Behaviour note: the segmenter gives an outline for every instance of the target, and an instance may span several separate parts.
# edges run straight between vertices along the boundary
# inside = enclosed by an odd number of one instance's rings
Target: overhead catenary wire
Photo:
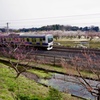
[[[5,22],[9,22],[12,24],[10,25],[11,27],[16,26],[14,27],[20,26],[24,26],[22,27],[27,26],[25,27],[30,26],[31,27],[36,24],[36,25],[39,24],[37,25],[42,24],[40,25],[44,24],[43,25],[45,24],[45,26],[47,22],[48,24],[52,22],[54,24],[60,24],[61,23],[62,25],[64,20],[67,26],[67,24],[72,24],[70,25],[75,24],[94,24],[94,23],[98,25],[100,22],[99,21],[97,22],[98,21],[93,21],[94,20],[98,20],[96,19],[100,20],[100,13],[95,13],[93,14],[88,14],[74,15],[62,16],[48,17],[32,18],[26,19],[22,18],[24,19],[16,19],[4,20],[0,20],[0,27],[3,26],[1,27],[5,26]],[[91,20],[93,20],[91,22],[88,21]],[[83,23],[82,20],[85,20]]]
[[[86,14],[74,15],[63,16],[59,16],[49,17],[39,17],[35,18],[23,19],[12,19],[9,21],[20,21],[33,20],[42,20],[51,19],[64,18],[69,18],[80,17],[84,17],[93,16],[91,17],[96,16],[97,17],[98,16],[99,18],[100,14],[100,13],[95,13],[93,14]],[[8,21],[10,19],[6,20],[0,20],[1,21]]]

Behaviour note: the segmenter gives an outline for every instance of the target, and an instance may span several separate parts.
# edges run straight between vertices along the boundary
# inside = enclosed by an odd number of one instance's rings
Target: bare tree
[[[77,55],[78,56],[73,57],[69,57],[70,59],[70,64],[63,59],[62,58],[62,62],[61,63],[63,67],[64,67],[67,71],[69,67],[73,68],[75,70],[72,70],[77,72],[77,75],[73,76],[76,77],[82,86],[86,88],[88,92],[89,92],[94,96],[96,97],[96,100],[100,100],[100,57],[99,55],[95,55],[93,52],[92,54],[84,52],[81,57]],[[96,85],[91,84],[90,81],[87,80],[87,76],[86,78],[82,72],[85,71],[83,72],[87,71],[92,74],[96,76],[95,77],[91,79],[97,80],[98,82],[94,84]],[[70,75],[74,74],[74,72],[69,72]]]
[[[32,62],[33,59],[34,61],[34,56],[32,56],[33,51],[34,53],[34,48],[29,48],[29,46],[24,44],[23,40],[22,42],[17,42],[19,41],[15,42],[12,43],[12,41],[8,43],[6,42],[3,46],[5,47],[0,48],[3,50],[0,51],[3,57],[7,57],[5,58],[9,60],[8,61],[10,64],[9,68],[13,68],[16,72],[17,73],[16,78],[18,78],[21,73],[26,71],[32,67],[30,67],[26,66],[31,62]],[[21,66],[22,63],[24,66]]]

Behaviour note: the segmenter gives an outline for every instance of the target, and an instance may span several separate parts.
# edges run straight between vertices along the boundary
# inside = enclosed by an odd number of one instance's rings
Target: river
[[[43,79],[38,82],[41,82],[43,84],[54,87],[55,88],[59,90],[60,91],[65,92],[69,93],[68,92],[72,94],[73,95],[87,99],[91,100],[95,100],[95,97],[85,89],[86,88],[81,85],[79,80],[77,80],[79,79],[72,76],[70,76],[59,74],[58,75],[57,73],[53,75],[52,78],[47,80]],[[90,83],[88,84],[92,84],[90,85],[94,86],[99,83],[98,81],[88,80],[86,81]]]

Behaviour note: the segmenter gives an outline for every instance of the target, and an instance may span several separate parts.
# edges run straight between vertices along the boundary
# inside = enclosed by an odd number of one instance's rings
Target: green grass
[[[17,97],[16,96],[20,93],[20,94],[37,96],[39,97],[39,96],[44,98],[47,94],[48,92],[48,88],[44,87],[45,86],[40,85],[34,81],[32,80],[30,80],[26,78],[23,76],[21,76],[17,79],[13,78],[15,77],[15,73],[12,69],[12,72],[11,70],[7,68],[8,67],[0,63],[0,99],[5,100],[14,100],[13,96]]]
[[[75,39],[71,39],[61,38],[57,40],[54,40],[54,42],[58,42],[62,45],[61,46],[73,47],[77,45],[75,42]],[[92,40],[93,41],[89,41],[89,48],[100,48],[100,41],[96,41]],[[84,44],[87,46],[88,48],[88,44]],[[81,39],[79,39],[77,40],[81,41]]]
[[[42,68],[47,70],[51,70],[61,72],[65,72],[65,70],[60,66],[56,66],[55,64],[55,66],[47,64],[39,64],[36,66],[34,67]],[[31,64],[30,62],[30,65],[34,65],[36,64],[32,62]]]
[[[53,74],[49,72],[47,73],[41,70],[29,70],[29,72],[31,72],[35,74],[41,78],[51,78],[52,75]]]
[[[30,80],[25,77],[21,75],[20,74],[19,78],[15,79],[14,76],[15,78],[16,74],[13,69],[9,69],[8,66],[2,63],[0,63],[0,99],[3,100],[17,100],[15,99],[18,95],[21,98],[26,98],[25,100],[48,100],[47,97],[48,99],[48,94],[49,88],[47,87],[45,87],[41,85],[40,84],[35,82],[34,80]],[[79,99],[75,97],[73,97],[69,94],[64,93],[60,93],[62,94],[62,99],[60,100],[81,100],[83,99]],[[31,70],[31,72],[35,73],[39,76],[41,76],[41,78],[46,77],[50,77],[51,75],[51,73],[45,73],[42,71],[38,71],[34,70],[36,71]],[[29,97],[31,98],[35,98],[33,99],[28,99]],[[24,100],[25,99],[18,99],[20,100]]]
[[[63,40],[64,41],[60,40],[55,41],[53,42],[59,42],[61,45],[62,46],[72,47],[76,45],[73,41],[69,41]]]
[[[100,48],[100,42],[90,41],[89,44],[90,48]]]
[[[38,62],[38,64],[34,62],[31,62],[27,65],[33,66],[37,68],[42,68],[48,70],[52,70],[60,72],[64,72],[65,73],[66,72],[65,69],[64,69],[60,66],[56,66],[55,64],[55,66],[47,64],[39,64]],[[8,60],[8,59],[4,57],[0,57],[0,59],[5,60],[9,61]],[[10,59],[13,61],[11,62],[16,62],[18,61],[14,59]],[[21,62],[22,64],[26,64],[28,62],[23,62],[25,61]],[[8,63],[7,65],[9,65]]]
[[[66,69],[60,66],[55,66],[47,64],[37,64],[33,62],[31,63],[30,61],[29,65],[32,66],[37,67],[35,68],[40,68],[53,71],[57,71],[59,74],[59,72],[72,75],[79,75],[75,69],[69,65],[71,67],[67,67]],[[51,73],[50,72],[48,73],[43,71],[31,69],[32,70],[28,70],[31,72],[36,74],[40,77],[43,78],[47,78],[51,77]],[[94,74],[92,72],[83,70],[84,71],[80,71],[84,77],[93,78],[93,79],[97,79],[97,76]],[[0,58],[1,59],[3,59],[8,60],[6,58]],[[16,62],[16,60],[12,60],[15,62]],[[8,63],[7,65],[9,65]],[[24,62],[23,63],[24,65]],[[26,63],[26,62],[25,61],[25,63]]]

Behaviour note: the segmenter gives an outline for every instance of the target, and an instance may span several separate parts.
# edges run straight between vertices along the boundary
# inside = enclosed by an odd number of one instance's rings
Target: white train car
[[[45,34],[47,35],[43,34],[45,35],[41,34],[20,34],[19,37],[20,38],[25,40],[27,44],[32,45],[35,47],[41,48],[45,48],[45,49],[49,50],[53,49],[53,35],[51,34]]]
[[[22,41],[24,45],[25,44],[35,47],[40,48],[44,48],[48,50],[51,50],[53,47],[53,35],[51,34],[42,35],[44,34],[27,34],[23,33],[25,34],[4,34],[6,35],[2,34],[0,37],[0,42],[2,46],[2,44],[11,43],[12,45],[15,44],[17,45],[20,44]]]

